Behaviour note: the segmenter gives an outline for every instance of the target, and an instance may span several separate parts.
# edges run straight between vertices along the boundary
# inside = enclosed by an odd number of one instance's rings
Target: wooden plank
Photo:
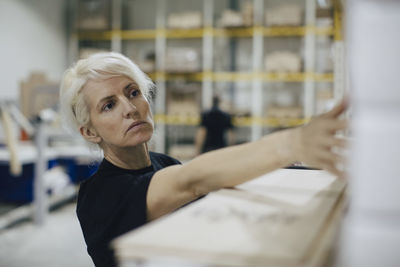
[[[284,170],[274,172],[242,185],[234,189],[225,189],[210,194],[204,198],[188,206],[117,239],[114,243],[116,254],[121,261],[126,263],[140,259],[168,259],[179,260],[198,264],[234,266],[301,266],[311,261],[315,262],[315,242],[320,239],[319,234],[326,228],[327,220],[337,203],[338,199],[344,188],[344,183],[324,171],[296,170]]]

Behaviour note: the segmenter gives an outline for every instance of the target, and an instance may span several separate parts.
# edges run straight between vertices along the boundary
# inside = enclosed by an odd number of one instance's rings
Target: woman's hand
[[[339,116],[346,110],[347,104],[345,100],[341,100],[343,101],[332,109],[332,110],[313,119],[307,124],[296,129],[297,132],[296,149],[297,158],[302,162],[311,167],[324,169],[340,177],[344,177],[344,171],[337,167],[344,163],[343,156],[338,154],[337,148],[342,149],[346,147],[346,141],[342,138],[336,136],[336,132],[348,128],[348,121],[344,119],[339,119]]]

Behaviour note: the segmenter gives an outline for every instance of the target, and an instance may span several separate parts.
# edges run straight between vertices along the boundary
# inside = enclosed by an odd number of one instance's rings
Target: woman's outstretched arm
[[[313,119],[310,123],[300,127],[284,130],[267,135],[256,141],[240,145],[229,147],[203,154],[183,165],[175,165],[158,171],[154,176],[150,184],[147,197],[148,215],[150,220],[170,212],[195,199],[210,192],[223,188],[230,187],[240,184],[266,173],[299,161],[313,167],[325,169],[341,177],[342,173],[336,166],[342,161],[340,156],[333,152],[333,147],[345,147],[345,142],[335,136],[336,132],[345,129],[347,125],[346,121],[338,118],[346,108],[346,103],[343,101],[330,111]]]

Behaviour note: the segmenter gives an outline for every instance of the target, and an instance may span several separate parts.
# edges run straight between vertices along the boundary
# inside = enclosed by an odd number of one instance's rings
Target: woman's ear
[[[81,126],[80,129],[80,133],[87,141],[98,144],[100,143],[102,139],[101,138],[93,128],[85,126]]]

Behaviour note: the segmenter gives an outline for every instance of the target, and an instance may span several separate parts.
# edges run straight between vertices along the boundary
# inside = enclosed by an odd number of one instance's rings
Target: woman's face
[[[136,146],[149,141],[152,135],[154,126],[149,104],[136,82],[124,76],[117,76],[105,80],[97,81],[89,81],[84,87],[82,92],[90,109],[90,126],[81,134],[89,136],[89,141],[97,143],[104,149],[107,147],[117,147],[122,148]]]

